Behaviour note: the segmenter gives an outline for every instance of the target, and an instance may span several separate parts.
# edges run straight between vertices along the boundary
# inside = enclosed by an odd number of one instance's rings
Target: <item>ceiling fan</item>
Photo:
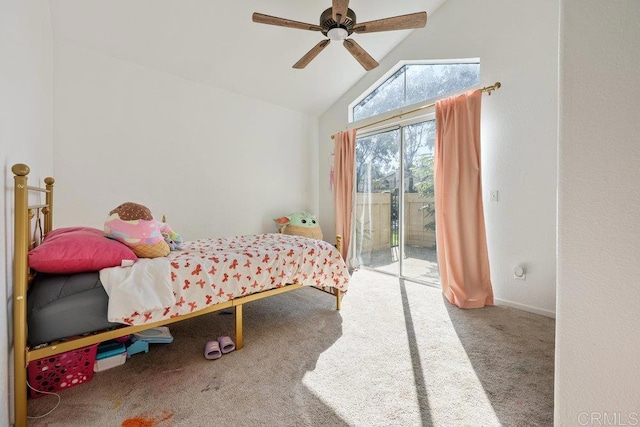
[[[300,69],[304,68],[332,41],[342,41],[344,46],[359,63],[368,71],[379,65],[355,40],[348,38],[352,33],[365,33],[420,28],[425,27],[427,20],[427,12],[421,12],[375,20],[361,23],[357,23],[354,11],[348,7],[350,0],[332,0],[332,6],[324,11],[320,16],[319,25],[310,24],[253,12],[253,22],[297,29],[321,32],[327,39],[322,40],[293,65],[293,68]]]

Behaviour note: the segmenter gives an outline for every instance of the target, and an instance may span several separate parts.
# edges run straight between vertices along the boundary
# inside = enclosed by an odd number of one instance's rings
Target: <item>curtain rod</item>
[[[432,107],[436,105],[436,103],[430,103],[432,104],[425,105],[412,110],[400,113],[384,119],[382,119],[372,123],[364,125],[354,129],[358,130],[372,126],[395,118],[400,118],[405,115],[409,114],[425,109]],[[493,85],[487,86],[481,89],[483,93],[487,93],[490,95],[495,90],[499,89],[501,86],[501,82],[497,82]],[[332,135],[330,139],[334,139],[334,135]]]

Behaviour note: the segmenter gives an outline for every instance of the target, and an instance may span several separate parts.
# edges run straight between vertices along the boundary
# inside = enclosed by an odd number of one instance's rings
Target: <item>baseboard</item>
[[[555,311],[546,310],[535,307],[506,300],[499,299],[494,297],[494,305],[500,305],[518,309],[540,315],[548,317],[555,319],[556,315]],[[405,280],[421,285],[430,287],[441,290],[441,285],[433,283],[413,280],[405,278]],[[377,270],[364,267],[364,269],[382,274],[384,274],[397,277],[396,274]]]
[[[493,302],[497,305],[501,305],[509,307],[518,309],[552,318],[556,319],[556,314],[554,311],[546,310],[510,301],[495,298]]]

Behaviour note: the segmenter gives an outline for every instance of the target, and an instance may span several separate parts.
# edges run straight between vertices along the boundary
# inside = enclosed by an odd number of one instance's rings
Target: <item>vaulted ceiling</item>
[[[51,0],[50,5],[55,42],[67,43],[194,81],[313,115],[321,114],[366,73],[362,67],[339,42],[330,43],[304,70],[293,69],[292,65],[325,37],[317,32],[252,23],[252,13],[256,12],[317,25],[321,13],[331,5],[331,0],[243,0],[239,1],[197,0]],[[426,10],[429,15],[446,0],[424,0],[380,1],[352,0],[348,6],[356,12],[357,23]],[[351,36],[378,62],[413,30],[402,30],[365,34],[355,34]]]

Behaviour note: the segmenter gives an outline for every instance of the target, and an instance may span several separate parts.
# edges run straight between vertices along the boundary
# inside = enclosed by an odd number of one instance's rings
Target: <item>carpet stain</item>
[[[144,414],[138,417],[134,417],[126,419],[122,422],[121,427],[154,427],[165,421],[170,419],[174,416],[173,412],[163,411],[163,414],[160,416],[153,417],[145,415]]]

